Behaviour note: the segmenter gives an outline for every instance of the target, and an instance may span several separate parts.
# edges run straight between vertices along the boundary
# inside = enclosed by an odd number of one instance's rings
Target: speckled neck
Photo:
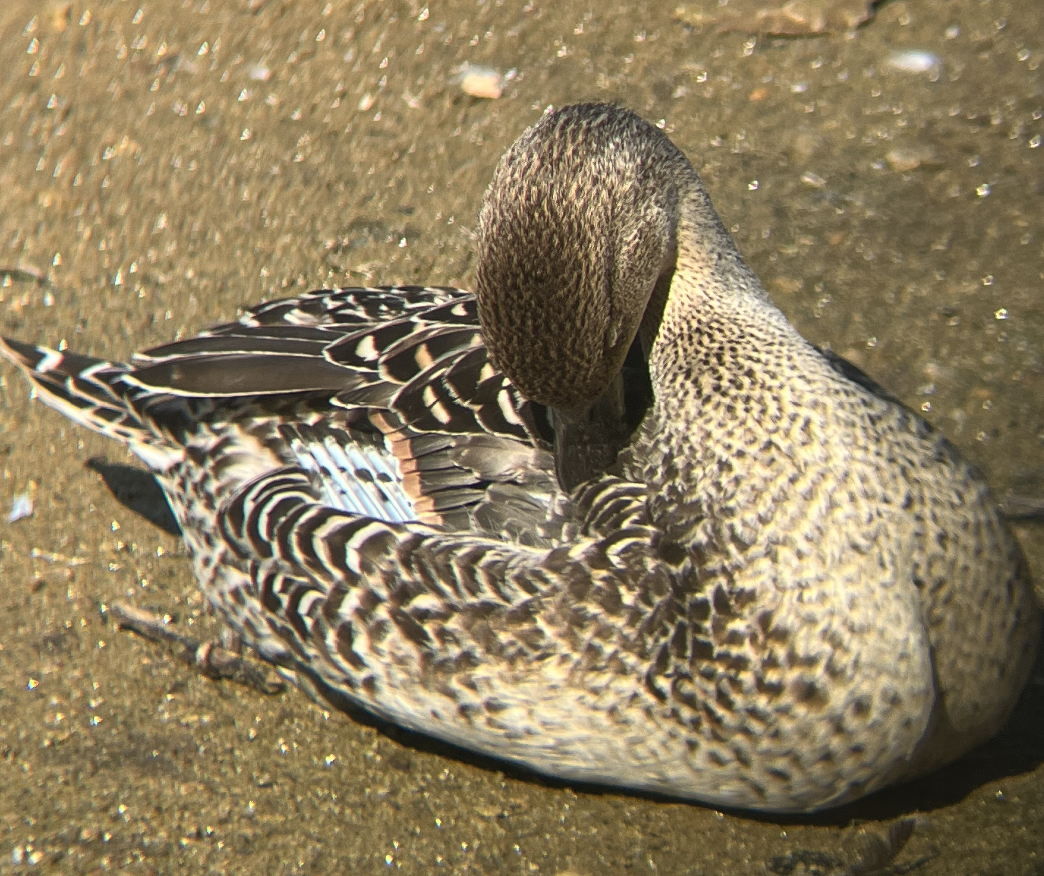
[[[735,433],[768,435],[786,397],[815,395],[815,382],[831,380],[831,370],[769,300],[761,283],[742,257],[712,206],[696,171],[689,166],[687,174],[676,174],[680,190],[675,265],[658,282],[640,330],[655,396],[637,440],[621,464],[627,475],[654,485],[664,498],[660,504],[671,509],[672,525],[684,530],[710,511],[722,483],[718,473],[740,466],[728,437]],[[795,464],[800,465],[801,448],[793,449]]]
[[[652,367],[665,358],[676,361],[671,349],[680,343],[714,339],[699,338],[694,328],[724,317],[742,322],[746,318],[753,318],[759,323],[768,316],[796,335],[769,299],[757,276],[743,259],[712,205],[705,189],[695,170],[689,165],[689,174],[679,174],[679,211],[676,235],[676,253],[673,269],[663,277],[653,293],[641,330]]]

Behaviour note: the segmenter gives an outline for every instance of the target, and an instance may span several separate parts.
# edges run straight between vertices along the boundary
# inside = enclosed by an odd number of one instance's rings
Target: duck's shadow
[[[1044,646],[1042,642],[1030,679],[1008,724],[998,736],[955,763],[917,780],[881,791],[866,798],[826,812],[803,816],[737,811],[729,813],[739,817],[779,824],[812,824],[842,826],[857,820],[890,820],[917,811],[925,812],[954,805],[978,788],[1004,778],[1032,772],[1044,762]],[[598,786],[579,785],[542,776],[516,765],[472,753],[376,718],[313,678],[307,687],[355,720],[377,728],[386,736],[416,751],[432,753],[486,769],[497,770],[517,780],[555,787],[567,787],[591,795],[618,794],[678,804],[674,798]],[[154,477],[148,471],[94,457],[87,465],[99,474],[118,502],[172,535],[180,535],[180,530]]]
[[[101,476],[106,486],[118,502],[171,535],[180,536],[181,531],[170,509],[162,489],[156,479],[150,472],[125,464],[109,462],[105,457],[93,457],[87,461],[87,467]]]

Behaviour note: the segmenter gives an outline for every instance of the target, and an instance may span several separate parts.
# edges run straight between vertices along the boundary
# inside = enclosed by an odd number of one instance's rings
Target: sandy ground
[[[856,33],[780,39],[681,23],[667,3],[378,2],[347,4],[277,0],[62,3],[8,0],[0,8],[0,264],[38,272],[50,286],[9,278],[0,289],[0,329],[7,334],[120,358],[234,315],[237,307],[311,286],[405,281],[469,285],[474,265],[473,229],[480,196],[500,153],[545,107],[583,99],[618,99],[663,125],[703,172],[718,209],[776,300],[808,338],[846,355],[934,422],[985,470],[998,491],[1044,495],[1043,147],[1044,23],[1031,2],[893,0]],[[933,776],[824,817],[781,821],[614,793],[555,786],[410,743],[314,705],[296,690],[273,698],[197,676],[154,646],[115,630],[104,607],[118,598],[172,614],[189,632],[213,633],[178,540],[116,499],[87,461],[129,462],[122,450],[78,430],[30,400],[23,382],[8,368],[0,373],[0,509],[31,490],[36,514],[0,527],[0,872],[481,873],[841,874],[852,862],[859,829],[879,832],[902,817],[917,818],[913,838],[884,872],[930,874],[1044,874],[1044,671],[1037,670],[1009,730],[991,744]],[[499,101],[468,97],[453,78],[465,61],[513,72]],[[1043,527],[1027,524],[1019,529],[1036,569],[1044,568]]]

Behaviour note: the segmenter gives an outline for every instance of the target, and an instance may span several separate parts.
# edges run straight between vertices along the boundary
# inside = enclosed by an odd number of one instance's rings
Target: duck
[[[983,477],[941,434],[844,360],[805,341],[775,306],[723,226],[693,164],[661,130],[616,104],[579,104],[550,111],[519,137],[497,166],[480,211],[475,291],[413,286],[326,289],[260,304],[229,323],[117,363],[5,339],[0,353],[28,376],[41,400],[78,423],[125,444],[156,475],[180,527],[202,592],[221,620],[258,654],[348,708],[547,777],[743,810],[800,814],[834,807],[955,760],[996,733],[1011,713],[1033,663],[1042,621],[1022,554]]]

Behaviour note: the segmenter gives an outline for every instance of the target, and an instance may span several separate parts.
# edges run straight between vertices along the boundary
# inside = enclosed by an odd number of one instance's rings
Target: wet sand
[[[0,328],[5,334],[118,358],[231,317],[239,306],[317,286],[404,282],[470,285],[478,202],[500,152],[546,107],[586,99],[617,99],[662,124],[701,169],[719,211],[776,301],[809,339],[843,354],[940,427],[989,477],[998,492],[1044,496],[1044,219],[1043,22],[1030,3],[895,0],[856,33],[784,39],[690,27],[671,17],[671,5],[489,2],[340,4],[189,0],[183,4],[7,1],[0,19],[0,264],[37,272],[47,285],[13,278],[0,287]],[[111,493],[88,459],[130,464],[123,450],[74,427],[30,399],[22,381],[6,367],[0,381],[0,872],[477,873],[841,874],[853,863],[854,834],[916,817],[914,835],[884,872],[930,874],[1044,874],[1044,669],[1039,665],[1010,727],[995,742],[928,778],[817,818],[779,820],[541,782],[324,711],[296,691],[272,697],[197,676],[157,647],[114,629],[105,607],[118,599],[170,614],[194,636],[215,634],[176,537],[127,507],[147,500]],[[453,79],[464,62],[515,71],[498,101],[467,97]],[[1018,527],[1039,579],[1044,573],[1043,526]],[[3,523],[15,496],[30,490],[36,506],[32,518]]]

